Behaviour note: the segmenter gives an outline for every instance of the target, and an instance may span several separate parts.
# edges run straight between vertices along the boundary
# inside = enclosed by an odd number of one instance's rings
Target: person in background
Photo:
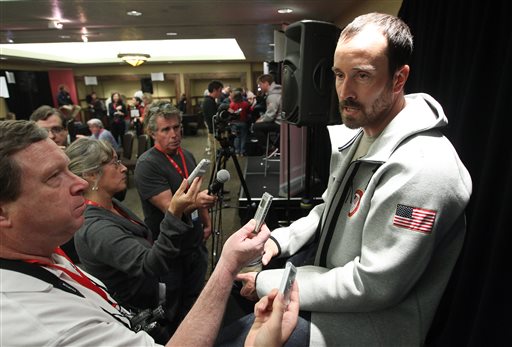
[[[89,108],[90,118],[97,118],[103,121],[104,121],[106,113],[106,109],[105,105],[102,100],[99,99],[95,91],[92,91],[86,98],[87,103]]]
[[[450,141],[441,132],[448,122],[440,104],[430,96],[422,93],[405,95],[404,88],[410,72],[409,62],[413,49],[413,38],[407,25],[397,17],[388,14],[370,13],[356,18],[343,29],[335,50],[332,70],[343,124],[329,127],[332,148],[330,177],[327,189],[322,196],[324,203],[315,206],[308,215],[283,228],[275,229],[266,244],[262,264],[267,265],[271,258],[292,256],[309,244],[313,255],[298,263],[297,279],[301,287],[300,302],[305,316],[310,313],[310,346],[356,345],[415,346],[422,345],[462,247],[466,230],[465,209],[470,199],[472,188],[471,178]],[[246,283],[241,294],[254,299],[268,293],[283,273],[282,268],[254,273],[241,274],[238,278]]]
[[[68,130],[66,126],[66,121],[64,115],[57,109],[47,105],[43,105],[34,110],[30,117],[30,120],[35,121],[37,125],[47,130],[49,134],[50,139],[52,139],[59,147],[63,149],[67,146],[69,142],[68,135]]]
[[[257,103],[256,95],[251,91],[249,91],[246,93],[246,97],[248,104],[249,102],[250,110],[252,112]]]
[[[230,100],[229,97],[232,91],[232,89],[230,85],[225,85],[227,86],[223,86],[220,96],[218,98],[218,102],[219,104],[223,104],[224,103],[229,104]]]
[[[73,102],[69,93],[66,86],[64,84],[60,84],[58,88],[59,90],[57,96],[57,102],[58,106],[73,105]]]
[[[279,112],[281,108],[281,92],[282,88],[280,84],[275,83],[273,76],[269,74],[264,74],[257,77],[258,85],[265,97],[265,104],[266,102],[265,112],[260,114],[253,125],[253,133],[261,147],[265,148],[267,135],[270,132],[280,132],[280,117]],[[273,148],[269,148],[269,152],[274,152],[277,148],[277,142]],[[269,153],[265,153],[267,156]]]
[[[145,219],[145,224],[151,229],[155,241],[159,236],[161,223],[174,194],[178,191],[183,180],[187,178],[197,164],[195,159],[191,152],[181,147],[181,112],[169,102],[161,101],[150,105],[147,113],[149,134],[155,140],[155,145],[139,157],[135,169],[135,182],[140,198]],[[167,275],[175,285],[176,294],[181,300],[178,316],[181,320],[198,296],[203,286],[207,268],[207,251],[205,243],[212,231],[211,221],[208,210],[216,202],[216,197],[209,195],[207,189],[197,193],[196,209],[187,211],[183,215],[183,219],[188,223],[192,223],[194,227],[189,233],[187,248],[183,250],[179,262],[177,260],[171,272]]]
[[[143,134],[143,128],[145,112],[145,107],[143,102],[141,98],[136,96],[132,98],[132,103],[130,113],[131,113],[131,117],[135,131],[137,136]]]
[[[144,92],[141,90],[139,90],[135,92],[133,96],[135,97],[139,97],[139,98],[143,99]]]
[[[128,312],[106,292],[102,283],[73,264],[57,246],[68,241],[83,223],[86,206],[82,194],[88,186],[86,181],[71,173],[68,167],[69,159],[34,121],[0,121],[0,240],[0,312],[0,346],[54,346],[58,345],[105,346],[160,346],[144,331],[135,331]],[[197,302],[166,346],[211,346],[216,337],[235,275],[247,262],[261,254],[265,240],[269,238],[269,230],[264,226],[258,234],[253,234],[256,221],[252,220],[226,240],[218,263]],[[290,304],[286,307],[282,295],[265,297],[260,301],[258,317],[247,341],[247,345],[274,346],[284,343],[295,327],[299,309],[297,285],[292,290]],[[36,213],[43,205],[45,213]]]
[[[183,114],[187,113],[187,98],[185,93],[184,92],[181,96],[179,101],[177,107]]]
[[[125,121],[125,117],[128,116],[129,118],[129,114],[123,101],[120,94],[117,92],[111,93],[111,102],[109,105],[109,109],[110,129],[114,137],[119,144],[122,144],[122,139],[125,132],[127,130]]]
[[[66,85],[62,84],[59,86],[59,90],[57,96],[57,103],[60,110],[64,113],[66,118],[71,119],[77,122],[81,122],[82,121],[79,116],[81,108],[79,105],[74,105],[71,96],[68,91]]]
[[[249,125],[248,123],[249,119],[250,107],[248,102],[244,100],[242,94],[240,90],[234,90],[231,96],[231,100],[228,111],[234,114],[235,119],[230,122],[232,131],[235,136],[234,140],[234,144],[235,154],[241,156],[241,155],[246,156],[246,150],[245,148],[246,144]]]
[[[119,145],[116,141],[111,132],[105,129],[104,128],[103,124],[100,119],[93,118],[88,121],[87,124],[91,133],[90,139],[106,141],[117,151],[119,149]],[[83,135],[78,137],[84,137]]]
[[[204,99],[202,103],[202,109],[203,115],[208,131],[208,135],[207,146],[205,149],[206,154],[209,155],[214,147],[214,129],[213,118],[216,114],[218,109],[217,99],[221,96],[223,87],[223,85],[220,81],[214,80],[208,84],[208,95],[205,95]]]

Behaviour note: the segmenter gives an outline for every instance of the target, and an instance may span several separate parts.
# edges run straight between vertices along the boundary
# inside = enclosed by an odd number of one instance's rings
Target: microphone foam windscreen
[[[224,183],[230,180],[230,174],[228,170],[222,169],[217,172],[216,178],[218,182]]]

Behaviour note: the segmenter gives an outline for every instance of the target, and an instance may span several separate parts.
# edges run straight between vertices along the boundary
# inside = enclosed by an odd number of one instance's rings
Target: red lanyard
[[[114,209],[122,216],[130,221],[135,224],[142,225],[144,225],[143,224],[133,219],[124,211],[120,208],[114,204],[113,205]],[[94,201],[84,198],[85,204],[102,208],[108,210],[105,207]]]
[[[188,173],[188,169],[185,160],[183,152],[180,146],[177,151],[181,158],[182,164],[185,171],[185,175],[181,169],[173,159],[163,150],[159,144],[155,144],[155,148],[159,151],[165,155],[168,160],[174,167],[179,174],[185,179],[187,179],[189,174]]]
[[[38,260],[32,259],[24,260],[28,263],[33,263],[53,268],[58,269],[66,273],[70,277],[77,282],[83,286],[95,292],[99,295],[110,304],[115,308],[118,304],[110,300],[106,292],[92,281],[76,266],[73,263],[63,251],[58,246],[54,252],[59,255],[67,259],[77,273],[73,272],[62,266],[56,264],[43,262]]]

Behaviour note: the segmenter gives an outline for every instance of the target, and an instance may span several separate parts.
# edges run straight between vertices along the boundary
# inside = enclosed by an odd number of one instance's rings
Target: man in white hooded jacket
[[[300,288],[301,310],[310,312],[309,346],[373,345],[422,345],[463,243],[466,228],[464,212],[471,195],[471,178],[452,145],[440,131],[448,122],[439,103],[427,94],[405,95],[404,89],[409,73],[408,61],[413,49],[412,36],[406,24],[394,16],[373,13],[358,17],[342,31],[335,53],[333,69],[343,125],[329,127],[332,149],[330,177],[327,189],[322,196],[324,203],[317,206],[306,216],[286,227],[274,230],[265,246],[264,265],[273,257],[290,257],[310,242],[316,242],[316,255],[313,264],[299,267],[296,279]],[[279,269],[238,275],[245,283],[240,294],[253,299],[266,294],[278,282],[283,270]]]

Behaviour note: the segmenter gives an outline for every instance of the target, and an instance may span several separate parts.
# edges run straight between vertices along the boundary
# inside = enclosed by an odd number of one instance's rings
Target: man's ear
[[[4,228],[8,228],[12,226],[12,222],[10,218],[9,217],[8,209],[5,203],[0,203],[0,227]]]
[[[407,80],[409,75],[410,69],[409,65],[403,65],[400,69],[396,71],[394,75],[393,86],[393,91],[396,92],[400,92],[402,91]]]

